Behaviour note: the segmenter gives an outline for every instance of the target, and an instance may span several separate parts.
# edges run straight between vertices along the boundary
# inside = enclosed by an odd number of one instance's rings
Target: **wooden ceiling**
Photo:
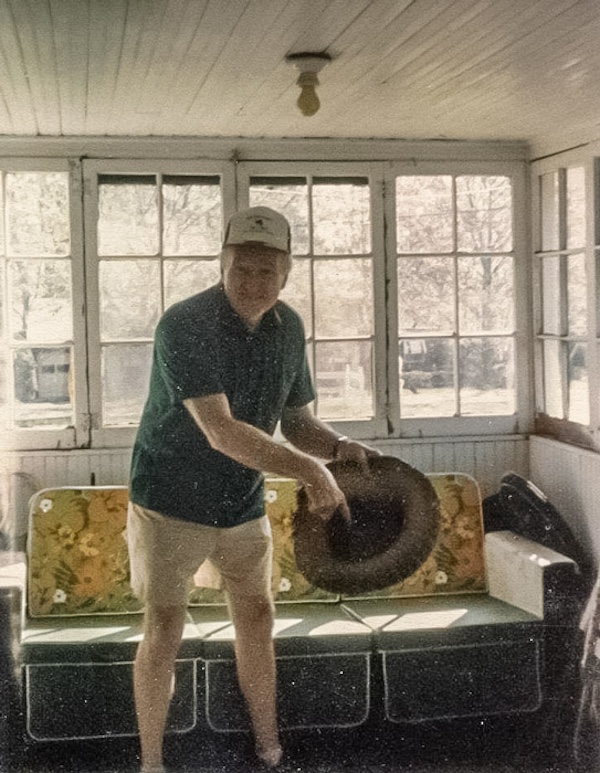
[[[121,136],[286,137],[526,140],[540,153],[561,149],[600,136],[600,0],[0,0],[0,136]],[[317,50],[331,54],[332,62],[320,73],[320,110],[314,117],[303,117],[297,109],[296,70],[285,61],[286,54]]]

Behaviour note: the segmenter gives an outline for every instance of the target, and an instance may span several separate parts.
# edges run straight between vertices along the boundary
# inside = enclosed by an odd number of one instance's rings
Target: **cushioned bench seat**
[[[467,594],[423,599],[404,599],[392,609],[388,600],[350,602],[346,606],[361,622],[375,630],[376,651],[382,659],[385,717],[392,722],[418,722],[441,719],[534,711],[541,707],[543,668],[542,658],[544,629],[536,616],[492,597]]]
[[[311,586],[295,566],[292,531],[296,489],[294,480],[268,479],[264,503],[274,534],[275,649],[278,662],[279,708],[283,728],[349,728],[382,714],[391,723],[501,713],[533,712],[553,690],[546,668],[548,577],[557,581],[576,568],[571,560],[507,533],[487,534],[485,551],[480,497],[475,480],[459,473],[429,475],[440,499],[442,522],[438,542],[424,565],[407,580],[364,598],[343,598]],[[46,489],[32,499],[26,588],[20,637],[28,734],[36,739],[55,740],[136,734],[132,687],[132,662],[142,631],[141,605],[130,590],[125,535],[127,491],[124,487],[91,487],[76,489]],[[169,732],[242,732],[249,727],[236,679],[233,655],[233,630],[220,589],[197,587],[190,594],[184,637],[178,658],[175,694],[169,718]]]
[[[21,639],[21,656],[23,663],[28,735],[37,740],[61,740],[98,737],[136,735],[137,729],[133,695],[132,668],[137,644],[142,639],[142,614],[130,614],[52,619],[29,619],[24,627]],[[168,732],[188,732],[197,724],[198,660],[202,638],[221,624],[198,624],[188,615],[185,625],[183,639],[176,666],[176,687],[169,715]]]
[[[278,664],[278,695],[281,726],[285,728],[334,727],[347,727],[364,723],[369,712],[371,655],[373,650],[373,630],[356,619],[340,605],[308,603],[283,604],[278,606],[274,632],[276,657]],[[205,720],[211,729],[221,732],[248,730],[248,721],[237,684],[233,656],[234,629],[231,625],[216,629],[204,639],[202,649],[206,675]],[[192,617],[201,625],[214,621],[216,609],[198,608],[191,611]],[[223,609],[217,619],[227,620]]]

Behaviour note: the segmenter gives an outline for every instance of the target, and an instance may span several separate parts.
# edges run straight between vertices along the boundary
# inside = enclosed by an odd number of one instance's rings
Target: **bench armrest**
[[[550,608],[554,598],[554,593],[549,591],[562,576],[573,577],[578,571],[577,564],[571,559],[555,551],[509,531],[496,531],[485,534],[485,554],[488,589],[490,595],[533,614],[542,620],[554,611]]]
[[[23,593],[25,588],[26,580],[26,561],[25,554],[21,552],[5,551],[0,551],[0,589],[4,589],[17,590]]]

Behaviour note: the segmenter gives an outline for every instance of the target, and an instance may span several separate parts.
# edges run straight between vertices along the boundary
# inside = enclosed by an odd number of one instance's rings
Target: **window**
[[[389,372],[398,374],[390,414],[400,433],[413,436],[517,431],[526,426],[524,389],[528,379],[526,331],[517,324],[518,309],[523,309],[525,278],[522,256],[523,223],[516,220],[514,213],[524,206],[524,193],[518,174],[484,165],[467,170],[455,165],[414,164],[412,169],[401,168],[390,180],[388,188],[393,190],[393,211],[389,214],[395,228],[393,285],[396,291],[397,349],[391,356]]]
[[[294,266],[282,295],[304,318],[309,361],[317,387],[316,413],[343,433],[365,438],[409,437],[512,432],[527,428],[529,381],[526,320],[525,225],[514,214],[525,210],[523,168],[520,162],[418,163],[383,162],[159,160],[87,160],[30,162],[0,169],[3,219],[0,234],[0,351],[6,375],[0,385],[0,409],[3,426],[18,448],[131,446],[147,392],[155,326],[166,307],[219,281],[223,223],[236,208],[265,204],[283,212],[291,222]],[[550,306],[543,338],[558,347],[569,338],[573,395],[582,385],[586,348],[581,325],[585,300],[579,289],[584,266],[580,244],[585,228],[577,204],[582,182],[575,174],[564,189],[570,196],[549,203],[543,230],[551,240],[566,211],[568,257],[552,247],[544,273],[545,293],[557,295],[556,282],[569,293],[569,332],[553,330]],[[560,360],[547,355],[549,374]]]
[[[98,284],[88,283],[90,308],[97,308],[97,315],[90,322],[90,351],[97,353],[91,359],[92,431],[97,442],[130,443],[142,411],[148,388],[154,330],[162,313],[168,306],[217,282],[220,274],[218,255],[221,247],[223,212],[221,177],[217,174],[185,174],[162,171],[149,174],[141,172],[113,173],[103,171],[104,164],[98,163],[85,168],[93,180],[95,194],[87,209],[90,236],[87,243],[88,261]]]
[[[51,443],[68,446],[74,443],[75,410],[73,396],[75,366],[74,293],[77,277],[73,269],[73,242],[71,236],[71,180],[66,163],[45,161],[37,165],[31,162],[14,163],[12,169],[0,170],[0,374],[0,422],[3,447],[43,447],[51,430]]]
[[[537,356],[537,393],[538,429],[555,434],[562,438],[584,442],[592,427],[590,391],[590,362],[592,351],[589,293],[593,274],[587,244],[589,203],[586,194],[586,168],[582,163],[542,171],[535,177],[539,215],[536,228],[536,260],[535,269],[537,312],[536,316]]]
[[[514,347],[515,334],[512,205],[512,189],[510,177],[488,175],[451,175],[411,176],[396,177],[397,265],[399,337],[398,349],[401,388],[400,415],[407,418],[511,415],[515,412]]]

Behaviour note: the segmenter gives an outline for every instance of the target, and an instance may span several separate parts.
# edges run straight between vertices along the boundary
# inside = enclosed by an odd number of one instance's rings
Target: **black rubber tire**
[[[592,573],[590,561],[562,515],[548,499],[544,493],[531,482],[513,472],[503,475],[498,495],[499,504],[505,515],[506,528],[518,534],[563,554],[576,562],[580,571],[589,583]]]
[[[298,568],[313,585],[334,593],[356,595],[383,589],[412,575],[428,558],[436,542],[440,523],[439,501],[432,485],[425,475],[395,457],[380,456],[370,458],[367,472],[354,463],[334,462],[327,465],[347,498],[352,516],[352,523],[349,527],[338,512],[328,522],[309,511],[306,493],[300,489],[294,521],[295,556]],[[356,526],[358,512],[362,525]]]

